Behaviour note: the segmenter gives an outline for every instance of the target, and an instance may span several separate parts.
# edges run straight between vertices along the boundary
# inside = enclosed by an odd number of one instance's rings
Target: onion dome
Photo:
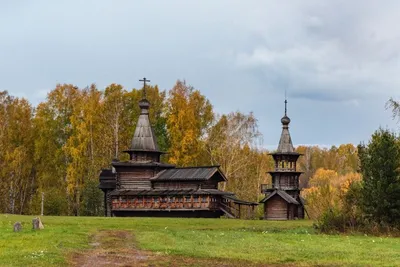
[[[291,120],[290,119],[286,114],[283,118],[282,116],[281,123],[284,125],[289,125]]]
[[[147,114],[150,107],[150,103],[147,99],[143,99],[139,101],[139,106],[141,110],[141,114]]]

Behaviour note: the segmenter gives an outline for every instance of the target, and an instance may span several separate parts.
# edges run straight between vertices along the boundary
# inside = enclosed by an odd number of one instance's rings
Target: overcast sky
[[[13,96],[26,97],[35,105],[45,99],[46,95],[58,83],[71,83],[84,87],[95,82],[101,90],[111,83],[120,83],[128,89],[141,87],[138,79],[144,76],[163,89],[170,89],[177,79],[184,79],[209,98],[218,114],[234,111],[254,112],[264,137],[264,147],[276,147],[281,129],[280,120],[284,112],[284,95],[286,89],[288,98],[288,114],[292,121],[290,130],[294,144],[311,144],[328,145],[366,141],[379,126],[399,130],[385,104],[390,97],[400,98],[400,15],[400,1],[329,1],[281,0],[237,1],[229,0],[191,1],[75,0],[61,1],[22,1],[0,1],[0,90],[6,90]]]

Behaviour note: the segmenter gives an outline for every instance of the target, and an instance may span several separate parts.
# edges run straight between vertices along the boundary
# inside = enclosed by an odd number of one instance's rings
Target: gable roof
[[[227,181],[225,176],[219,168],[219,166],[205,166],[203,167],[188,167],[168,169],[161,172],[155,177],[150,180],[157,181],[188,181],[192,180],[199,181],[204,180],[202,181],[208,180],[217,175],[220,181]]]
[[[260,203],[264,203],[266,202],[272,197],[276,195],[280,196],[283,199],[288,203],[295,204],[295,205],[299,205],[299,202],[296,200],[291,196],[284,191],[280,190],[276,190],[270,194],[264,198],[264,199],[260,201]]]

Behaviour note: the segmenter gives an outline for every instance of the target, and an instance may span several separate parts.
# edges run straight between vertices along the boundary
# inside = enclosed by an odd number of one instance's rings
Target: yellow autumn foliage
[[[341,207],[343,203],[343,198],[352,183],[361,180],[361,175],[357,173],[350,173],[343,175],[338,175],[338,173],[332,170],[319,168],[309,182],[310,187],[303,190],[302,195],[306,200],[307,204],[306,208],[309,215],[312,219],[315,219],[322,215],[323,212],[331,208],[337,207]]]
[[[170,148],[168,156],[168,162],[179,166],[200,165],[199,159],[202,149],[202,139],[206,129],[210,125],[213,120],[214,115],[212,110],[212,106],[208,100],[197,90],[183,82],[178,80],[169,93],[167,113],[167,127],[170,139]]]

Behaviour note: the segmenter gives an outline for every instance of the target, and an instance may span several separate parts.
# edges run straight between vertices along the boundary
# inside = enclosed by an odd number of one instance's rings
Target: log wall
[[[298,205],[298,212],[297,210],[298,214],[298,218],[300,219],[304,219],[304,207],[302,205]]]
[[[189,182],[182,181],[178,182],[153,182],[153,185],[154,189],[196,189],[196,190],[200,188],[200,184],[195,182]]]
[[[117,178],[119,186],[119,188],[124,189],[150,189],[151,185],[150,178],[154,176],[154,172],[155,171],[151,170],[138,169],[133,171],[127,172],[120,172],[117,174]]]
[[[201,184],[201,188],[204,189],[218,189],[218,182],[210,180],[208,181],[202,182]]]
[[[264,204],[264,215],[265,219],[274,220],[287,220],[288,216],[288,207],[287,202],[280,197],[276,195],[272,197]]]

